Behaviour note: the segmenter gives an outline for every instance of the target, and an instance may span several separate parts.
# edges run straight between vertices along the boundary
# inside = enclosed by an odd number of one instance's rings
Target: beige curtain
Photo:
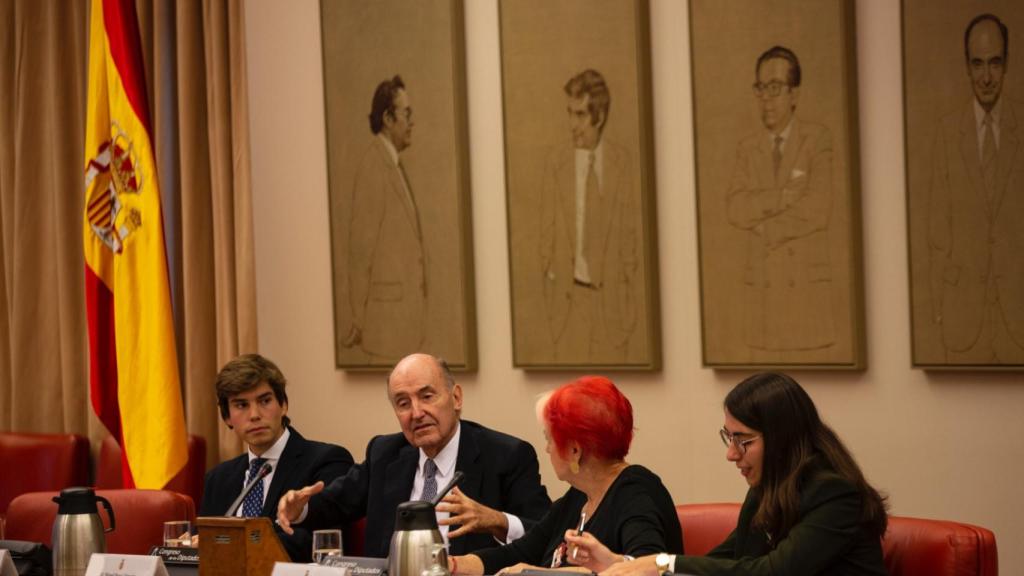
[[[83,294],[82,221],[82,142],[85,102],[88,3],[53,0],[0,0],[0,17],[5,28],[0,43],[0,262],[0,430],[88,433],[96,441],[106,434],[92,415],[88,402],[88,357]],[[242,0],[137,0],[167,228],[184,396],[189,432],[207,438],[208,465],[238,453],[242,447],[220,422],[212,384],[219,366],[239,353],[257,350],[243,17]]]

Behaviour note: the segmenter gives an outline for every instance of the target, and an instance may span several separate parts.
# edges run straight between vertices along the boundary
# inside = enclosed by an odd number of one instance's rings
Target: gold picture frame
[[[428,352],[445,358],[453,369],[471,370],[476,368],[476,331],[467,127],[463,1],[459,0],[375,0],[321,0],[321,20],[331,228],[336,366],[352,370],[386,370],[407,353]]]
[[[514,366],[529,369],[592,369],[655,370],[661,366],[658,306],[654,174],[651,118],[649,24],[646,0],[500,0],[500,21]]]
[[[857,97],[853,1],[847,0],[784,0],[768,3],[757,0],[691,0],[690,19],[704,365],[720,369],[816,369],[857,370],[865,368],[860,228]]]
[[[1016,72],[1008,53],[1024,41],[1024,4],[1010,0],[950,0],[937,11],[932,3],[915,0],[902,1],[907,215],[910,276],[912,366],[932,370],[1024,370],[1024,227],[1024,103],[1024,76]],[[986,116],[992,117],[991,129],[986,127]]]

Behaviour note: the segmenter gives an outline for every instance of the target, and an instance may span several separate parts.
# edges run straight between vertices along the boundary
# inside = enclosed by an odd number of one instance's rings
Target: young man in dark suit
[[[286,380],[274,362],[256,354],[246,354],[232,360],[223,367],[216,380],[216,391],[222,419],[247,446],[246,453],[218,465],[207,473],[199,516],[223,516],[249,481],[266,461],[274,468],[248,495],[236,512],[236,516],[256,516],[275,517],[277,502],[286,491],[320,481],[329,481],[346,473],[354,462],[350,452],[340,446],[307,440],[289,425]],[[304,528],[286,534],[278,530],[284,547],[295,562],[309,561],[311,554],[311,532]]]
[[[279,502],[277,519],[283,530],[337,526],[366,516],[365,556],[386,557],[394,526],[396,506],[408,500],[430,500],[460,470],[466,477],[437,507],[438,522],[450,554],[462,554],[516,540],[546,513],[551,502],[541,482],[535,449],[527,442],[461,419],[462,393],[443,360],[426,354],[414,354],[401,360],[388,377],[388,395],[403,432],[375,437],[367,446],[366,460],[324,487],[324,482],[288,492]]]

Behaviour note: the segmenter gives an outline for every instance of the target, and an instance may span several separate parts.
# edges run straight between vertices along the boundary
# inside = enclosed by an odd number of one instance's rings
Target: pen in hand
[[[586,519],[586,511],[581,511],[580,521],[577,530],[577,536],[581,536],[583,533],[583,529]],[[573,549],[572,555],[572,559],[576,560],[579,548],[578,546]]]

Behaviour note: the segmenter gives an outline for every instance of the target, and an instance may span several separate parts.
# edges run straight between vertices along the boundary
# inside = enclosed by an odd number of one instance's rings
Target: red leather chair
[[[356,556],[360,557],[364,555],[365,545],[365,531],[366,519],[363,518],[343,527],[342,531],[343,539],[343,554],[347,556]]]
[[[184,468],[173,478],[167,484],[164,489],[181,493],[190,496],[195,503],[201,503],[205,472],[206,456],[206,443],[203,437],[196,435],[188,435],[188,451],[189,459]],[[107,436],[101,444],[99,458],[96,470],[96,476],[95,487],[102,489],[117,489],[124,488],[121,466],[122,462],[122,450],[113,436]]]
[[[112,490],[97,490],[97,495],[107,498],[113,507],[116,524],[114,531],[106,534],[107,550],[112,553],[133,554],[147,554],[152,546],[163,544],[163,521],[195,519],[195,507],[191,497],[176,492],[156,490],[116,489]],[[58,507],[52,500],[59,492],[34,492],[18,496],[12,501],[8,510],[6,533],[7,539],[42,542],[51,547],[51,534]],[[110,520],[100,505],[100,514],[104,527],[110,527]]]
[[[883,550],[885,562],[891,576],[931,575],[938,576],[998,576],[998,557],[994,533],[985,528],[958,522],[895,516],[890,516],[888,529],[883,540]]]
[[[11,501],[18,495],[30,492],[60,489],[88,484],[89,470],[89,442],[85,437],[73,434],[42,434],[6,432],[0,434],[0,458],[4,471],[0,476],[0,519],[4,516]]]
[[[706,504],[691,504],[677,505],[676,510],[682,530],[684,546],[684,552],[688,555],[704,555],[723,541],[735,529],[741,505],[734,503],[708,503]]]
[[[998,555],[994,534],[988,529],[964,523],[896,516],[890,516],[887,532],[882,540],[884,560],[891,576],[998,576]],[[682,528],[686,554],[703,555],[725,539],[736,526],[740,505],[732,503],[678,505],[676,509]]]

